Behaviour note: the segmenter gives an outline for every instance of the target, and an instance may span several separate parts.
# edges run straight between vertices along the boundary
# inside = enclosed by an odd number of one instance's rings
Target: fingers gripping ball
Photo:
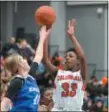
[[[42,6],[38,8],[35,13],[35,20],[37,24],[42,26],[43,25],[50,26],[54,23],[56,19],[56,15],[54,9],[52,7],[48,6]]]

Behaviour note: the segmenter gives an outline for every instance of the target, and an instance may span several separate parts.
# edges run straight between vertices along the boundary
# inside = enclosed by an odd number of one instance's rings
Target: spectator
[[[95,77],[94,78],[93,77],[87,85],[87,91],[89,91],[89,93],[95,96],[96,95],[102,95],[100,94],[108,95],[108,84],[106,82],[105,86],[103,83],[103,87],[101,81],[97,81]],[[100,85],[100,83],[101,83],[101,84]]]
[[[90,99],[88,99],[88,100],[84,102],[83,109],[83,110],[87,112],[88,111],[89,111],[93,104],[92,100]]]
[[[2,51],[2,55],[5,57],[11,54],[18,52],[18,47],[15,42],[17,40],[13,37],[9,38],[8,44],[7,42],[3,47]]]
[[[34,54],[28,46],[28,44],[26,40],[24,38],[20,43],[20,48],[21,46],[20,51],[20,53],[27,59],[29,64],[31,64],[31,62],[33,58]]]
[[[16,44],[20,50],[21,47],[21,42],[22,40],[20,38],[19,40],[17,40]]]
[[[87,97],[84,98],[88,100],[86,100],[84,101],[83,110],[87,110],[87,108],[89,111],[90,112],[101,112],[103,111],[101,110],[106,111],[108,107],[107,99],[108,93],[108,81],[106,80],[106,76],[104,79],[104,77],[100,80],[102,81],[97,81],[96,77],[94,76],[92,76],[87,85],[86,91],[88,91],[88,93],[89,93]],[[91,99],[93,103],[92,102],[92,106],[88,109],[88,107],[89,106],[87,106],[89,102],[87,101],[90,99]],[[104,84],[104,80],[105,78],[105,82]]]
[[[89,112],[102,112],[103,106],[103,102],[99,100],[93,105],[91,106],[93,107],[91,107]]]
[[[57,52],[55,52],[55,53],[51,60],[52,64],[54,65],[59,69],[64,69],[62,62],[63,58],[62,60],[62,56],[61,58]]]
[[[46,105],[44,106],[48,107],[48,108],[50,111],[53,105],[52,97],[53,93],[53,88],[42,88],[41,92],[41,96],[40,105]]]
[[[94,92],[94,88],[97,88],[98,87],[97,83],[98,85],[98,82],[95,76],[92,76],[88,83],[87,84],[86,90],[90,93],[90,97],[93,101],[94,99],[95,98],[97,94],[95,90]]]
[[[44,74],[36,75],[36,79],[39,86],[49,87],[53,87],[53,81],[54,79],[52,75],[51,75],[46,71],[45,70]]]

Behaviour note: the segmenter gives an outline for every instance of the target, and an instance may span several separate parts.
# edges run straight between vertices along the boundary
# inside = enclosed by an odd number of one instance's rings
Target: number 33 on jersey
[[[68,82],[64,82],[63,84],[62,82],[62,86],[63,90],[61,94],[62,97],[69,97],[67,96],[71,97],[74,97],[76,94],[77,85],[78,84],[74,83],[69,84]],[[71,88],[71,90],[68,89]]]
[[[84,91],[84,89],[82,77],[80,73],[80,71],[74,72],[69,71],[59,70],[55,80],[55,88],[53,94],[54,108],[58,109],[60,108],[64,108],[65,110],[72,111],[79,111],[79,110],[81,111],[83,103],[84,93],[83,89]]]
[[[84,91],[85,88],[83,83],[82,78],[80,74],[80,72],[75,72],[73,73],[69,71],[62,71],[58,72],[58,74],[56,78],[55,84],[59,91],[59,87],[60,89],[61,97],[74,97],[78,91]]]

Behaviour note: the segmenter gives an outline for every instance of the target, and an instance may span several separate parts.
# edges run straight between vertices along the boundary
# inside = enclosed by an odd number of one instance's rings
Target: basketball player
[[[58,70],[54,65],[53,66],[49,60],[48,55],[48,37],[46,40],[44,44],[44,57],[43,61],[45,65],[49,72],[50,72],[56,76],[55,79],[55,89],[53,94],[54,106],[52,109],[52,111],[81,111],[82,109],[84,93],[83,88],[84,86],[82,85],[86,82],[87,76],[87,66],[85,56],[83,50],[80,45],[76,38],[74,33],[76,21],[73,18],[70,22],[69,20],[67,32],[69,37],[71,41],[74,46],[74,49],[69,49],[65,54],[65,62],[64,66],[65,66],[64,70]],[[78,66],[79,65],[81,66]]]
[[[5,98],[2,100],[1,105],[1,110],[4,111],[8,111],[10,107],[9,108],[9,104],[12,104],[11,112],[18,112],[22,111],[29,112],[31,111],[32,112],[38,111],[39,102],[40,98],[40,94],[39,89],[36,83],[35,77],[37,68],[38,68],[38,63],[39,65],[41,61],[43,56],[43,47],[44,41],[49,33],[49,31],[46,31],[46,27],[44,26],[43,26],[40,31],[40,38],[33,62],[31,68],[29,66],[27,62],[27,61],[24,60],[23,57],[17,54],[14,54],[8,57],[6,60],[5,66],[7,70],[9,70],[14,76],[12,80],[11,81],[6,94]]]

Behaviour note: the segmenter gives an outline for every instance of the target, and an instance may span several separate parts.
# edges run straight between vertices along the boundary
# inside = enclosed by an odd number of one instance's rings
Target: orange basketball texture
[[[49,6],[42,6],[38,8],[35,13],[35,20],[37,24],[42,25],[51,25],[55,22],[56,18],[56,16],[55,12],[53,8]]]

